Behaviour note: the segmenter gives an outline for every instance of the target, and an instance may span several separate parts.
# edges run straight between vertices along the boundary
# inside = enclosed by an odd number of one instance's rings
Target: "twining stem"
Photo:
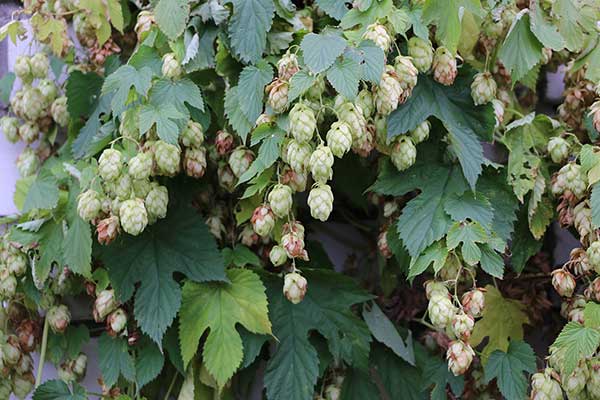
[[[49,327],[49,320],[47,315],[44,321],[42,340],[40,354],[36,376],[35,385],[36,388],[41,384],[43,368],[45,361],[46,352],[47,348],[48,335]]]
[[[167,391],[165,395],[164,400],[168,400],[173,388],[175,383],[178,376],[178,372],[176,370],[175,372],[172,379],[170,383]]]

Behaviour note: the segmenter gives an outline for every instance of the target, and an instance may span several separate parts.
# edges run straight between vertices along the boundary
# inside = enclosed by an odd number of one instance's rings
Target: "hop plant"
[[[366,119],[370,118],[374,112],[375,108],[375,104],[373,94],[370,90],[366,89],[362,89],[358,94],[355,100],[355,106],[361,110],[364,117]]]
[[[282,246],[278,245],[277,246],[273,246],[269,254],[269,258],[272,264],[277,267],[283,265],[287,260],[287,255],[285,250]]]
[[[483,290],[477,288],[467,292],[462,296],[461,301],[462,306],[464,311],[470,315],[475,318],[480,317],[484,308],[485,304],[485,298]]]
[[[308,203],[312,217],[321,221],[326,221],[329,217],[333,208],[333,194],[329,185],[321,183],[318,183],[310,192],[308,198]]]
[[[117,150],[109,148],[103,151],[98,161],[98,171],[100,176],[106,181],[111,181],[116,179],[120,174],[123,164],[122,154]]]
[[[152,156],[148,153],[140,152],[128,161],[128,172],[130,176],[134,179],[139,180],[144,180],[149,178],[152,172],[152,168],[153,164]]]
[[[567,394],[568,398],[573,398],[582,392],[585,388],[589,373],[587,366],[586,360],[581,360],[573,372],[565,379],[563,377],[563,388]]]
[[[330,148],[323,145],[319,145],[315,151],[311,154],[309,163],[311,171],[312,176],[315,182],[321,183],[325,183],[326,181],[331,179],[333,175],[333,171],[332,167],[334,162],[334,157],[332,152]]]
[[[350,129],[350,131],[353,140],[359,140],[366,135],[366,121],[361,109],[358,109],[355,105],[349,102],[346,102],[339,106],[338,111],[339,120],[346,123]]]
[[[327,144],[331,151],[336,157],[341,158],[345,153],[349,151],[352,145],[352,136],[348,124],[342,121],[335,121],[331,126],[326,136]]]
[[[19,127],[18,132],[19,136],[26,144],[30,144],[36,141],[39,137],[40,131],[38,125],[34,122],[27,122]]]
[[[154,14],[150,11],[146,10],[142,10],[138,15],[134,30],[137,34],[138,42],[142,42],[155,23],[155,18]]]
[[[385,52],[387,52],[391,44],[392,40],[385,26],[378,23],[375,23],[368,26],[362,37],[367,40],[371,40],[372,41]]]
[[[34,150],[28,147],[24,149],[18,157],[16,161],[17,168],[21,177],[26,177],[35,174],[40,165],[40,161]]]
[[[433,325],[438,328],[444,328],[449,325],[452,319],[456,312],[455,308],[450,299],[446,296],[435,294],[429,299],[428,310],[429,317]]]
[[[459,340],[451,343],[447,351],[447,359],[449,368],[455,376],[463,375],[468,369],[472,361],[475,354],[473,350],[470,345],[464,342]]]
[[[400,171],[406,170],[414,164],[416,159],[416,148],[410,138],[406,136],[401,136],[391,150],[390,158],[395,167]]]
[[[384,230],[379,233],[377,243],[378,249],[380,253],[384,258],[388,259],[392,257],[393,255],[392,251],[389,246],[388,239],[387,241],[387,236],[388,230]]]
[[[301,275],[295,272],[285,274],[284,281],[283,292],[285,296],[288,300],[294,304],[300,303],[304,298],[306,294],[307,290],[307,280]]]
[[[37,87],[44,101],[44,105],[48,105],[52,104],[57,97],[58,93],[58,89],[53,81],[47,79],[43,79],[39,81],[39,82]]]
[[[14,67],[13,65],[13,70],[15,74],[23,83],[28,84],[33,81],[33,76],[31,67],[30,58],[26,56],[20,55],[16,57]]]
[[[443,282],[432,280],[425,282],[425,291],[427,299],[431,301],[432,297],[440,295],[440,296],[447,297],[449,296],[449,292],[447,286]]]
[[[99,243],[104,245],[108,245],[115,239],[118,234],[120,230],[120,222],[118,216],[110,216],[110,217],[100,220],[97,225],[97,238]]]
[[[48,318],[49,325],[53,332],[58,334],[64,333],[69,325],[71,318],[71,314],[67,306],[63,305],[57,305],[59,306],[54,306],[49,309],[46,318]]]
[[[49,60],[46,54],[41,52],[37,52],[30,60],[31,72],[34,78],[45,78],[47,75],[49,67]]]
[[[100,199],[100,195],[95,190],[89,189],[79,195],[78,202],[78,207],[77,207],[79,216],[84,220],[88,222],[96,218],[99,214],[101,210],[102,205]]]
[[[223,156],[231,151],[233,144],[234,140],[233,135],[223,130],[219,130],[216,137],[215,142],[215,146],[219,155]]]
[[[311,140],[316,129],[316,119],[313,110],[304,104],[302,103],[298,103],[289,111],[289,128],[292,135],[297,142],[304,143]]]
[[[423,73],[427,72],[431,68],[433,60],[433,50],[431,44],[427,41],[415,36],[408,40],[408,54],[412,59],[413,64],[419,71]]]
[[[161,219],[166,217],[169,198],[167,187],[156,184],[154,184],[152,189],[147,195],[145,199],[144,203],[147,213],[148,221],[151,223],[155,222],[157,219]]]
[[[24,90],[22,98],[23,110],[24,117],[30,121],[34,121],[42,117],[45,111],[45,107],[47,106],[46,101],[41,91],[36,87],[29,87]]]
[[[108,289],[107,290],[103,290],[98,294],[94,303],[93,312],[93,317],[96,322],[101,322],[112,312],[117,308],[118,304],[116,300],[114,290]]]
[[[446,47],[438,47],[435,52],[433,60],[433,76],[436,81],[444,85],[448,86],[453,84],[457,74],[457,66],[455,57]]]
[[[262,237],[265,237],[269,235],[275,225],[275,218],[274,214],[271,209],[268,205],[263,204],[255,209],[251,218],[252,227],[257,234]]]
[[[402,88],[395,76],[395,72],[386,67],[386,71],[382,76],[379,86],[376,88],[375,97],[375,102],[378,113],[384,116],[389,114],[398,107],[399,102],[403,92]]]
[[[395,58],[394,67],[397,79],[399,82],[402,89],[402,94],[400,97],[400,103],[404,103],[408,97],[412,94],[412,91],[417,84],[418,74],[418,70],[414,65],[411,57],[399,55]]]
[[[288,51],[281,57],[277,63],[278,74],[279,78],[285,81],[289,81],[294,74],[299,71],[298,61],[296,55]]]
[[[237,178],[241,176],[247,171],[251,164],[254,159],[254,154],[248,149],[243,146],[239,146],[230,155],[228,163],[232,171]]]
[[[118,308],[110,314],[107,318],[107,325],[109,329],[109,334],[114,336],[122,332],[126,328],[128,319],[125,311],[121,308]]]
[[[268,103],[274,113],[278,114],[286,110],[288,103],[288,96],[289,86],[288,82],[280,79],[276,79],[264,89],[268,92]]]
[[[596,131],[600,132],[600,100],[594,102],[590,108],[590,110],[589,114],[592,118],[592,123]]]
[[[414,144],[418,144],[427,140],[429,136],[430,128],[430,124],[428,120],[425,120],[414,129],[415,130],[410,131],[410,138]]]
[[[533,400],[563,400],[563,394],[560,385],[552,376],[552,369],[548,368],[542,373],[537,373],[532,375],[531,382],[532,389],[531,398]]]
[[[183,163],[186,174],[191,177],[197,178],[201,178],[205,173],[207,165],[206,156],[206,149],[202,148],[189,148],[185,150]]]
[[[469,339],[474,326],[474,319],[471,315],[460,313],[454,316],[452,320],[452,330],[455,336],[460,340],[466,341]]]
[[[168,53],[163,56],[162,61],[162,68],[161,72],[165,77],[173,79],[178,78],[183,72],[181,65],[176,56],[175,53]]]
[[[285,218],[289,213],[291,209],[293,203],[292,194],[292,190],[289,186],[281,184],[276,184],[273,188],[269,194],[268,197],[269,204],[271,209],[275,215],[281,218]]]
[[[12,143],[16,143],[19,139],[19,123],[17,118],[5,116],[5,117],[0,118],[0,129],[2,129],[7,140]]]
[[[571,273],[563,269],[557,269],[552,272],[552,284],[557,292],[564,297],[571,297],[575,288],[576,284],[575,280]]]
[[[473,99],[475,105],[485,104],[491,101],[496,97],[497,85],[495,81],[490,73],[488,71],[476,74],[471,85],[471,95]]]
[[[57,98],[53,101],[51,105],[50,112],[52,118],[59,126],[63,127],[67,126],[70,117],[67,108],[67,96],[62,96]]]
[[[569,145],[567,141],[561,137],[554,137],[549,140],[547,147],[547,150],[550,155],[553,162],[559,164],[565,161],[568,156]]]
[[[203,128],[201,124],[197,122],[190,120],[185,128],[182,132],[180,136],[181,144],[186,147],[192,147],[197,148],[201,146],[204,140]]]
[[[180,164],[180,159],[181,153],[179,148],[175,145],[159,140],[154,144],[154,159],[159,174],[169,176],[174,176],[179,172]]]
[[[119,210],[119,215],[122,227],[124,231],[134,236],[139,235],[144,230],[148,223],[148,214],[143,200],[138,198],[123,201]]]
[[[287,157],[290,165],[292,169],[296,172],[300,173],[304,172],[305,168],[308,163],[312,153],[312,149],[310,144],[297,142],[296,140],[291,140],[288,145],[287,152]]]
[[[588,260],[591,265],[596,271],[600,271],[600,241],[596,240],[590,244],[586,252],[588,259]]]

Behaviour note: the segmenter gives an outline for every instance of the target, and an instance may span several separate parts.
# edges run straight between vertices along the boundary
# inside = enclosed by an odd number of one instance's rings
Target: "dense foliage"
[[[40,51],[18,55],[11,72],[0,79],[0,99],[11,106],[0,127],[9,142],[26,144],[16,163],[21,177],[13,193],[18,214],[3,217],[0,265],[0,399],[33,393],[33,399],[244,399],[293,400],[465,398],[600,399],[600,146],[600,4],[595,0],[313,0],[27,0],[0,31],[0,40],[30,40]],[[91,393],[79,383],[86,376],[87,356],[81,350],[90,339],[97,343],[102,393]],[[564,99],[556,109],[545,95],[548,75],[564,70]],[[563,266],[556,258],[557,233],[574,235],[580,243]],[[42,382],[43,362],[55,363],[60,379]],[[323,237],[333,238],[350,252],[344,261],[332,248]],[[35,366],[31,353],[40,353]]]

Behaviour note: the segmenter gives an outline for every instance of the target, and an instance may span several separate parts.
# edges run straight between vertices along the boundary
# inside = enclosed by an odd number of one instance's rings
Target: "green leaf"
[[[247,247],[238,243],[233,249],[227,248],[223,249],[223,254],[225,265],[228,266],[233,265],[237,267],[242,268],[248,265],[259,267],[262,265],[260,258],[251,250]]]
[[[154,12],[157,23],[162,32],[164,32],[171,40],[175,40],[183,33],[186,26],[189,10],[188,0],[158,0]]]
[[[183,300],[179,331],[184,365],[188,364],[196,352],[200,338],[206,329],[211,329],[203,346],[203,362],[209,372],[215,379],[219,387],[223,387],[233,375],[242,362],[243,356],[242,339],[234,327],[239,323],[252,333],[271,334],[271,324],[268,317],[267,300],[264,287],[258,276],[249,270],[239,269],[231,269],[226,272],[231,283],[202,283],[186,282],[183,288]]]
[[[399,358],[394,354],[382,346],[378,345],[372,346],[371,356],[369,362],[371,369],[376,377],[375,382],[380,382],[379,388],[382,392],[380,398],[384,399],[423,400],[429,398],[423,388],[423,381],[421,371]]]
[[[465,262],[470,265],[474,265],[481,260],[481,251],[477,244],[480,243],[484,243],[488,240],[488,236],[484,228],[478,222],[462,223],[457,222],[452,225],[447,234],[447,245],[450,250],[455,249],[462,242],[461,253]]]
[[[542,57],[542,52],[543,46],[530,29],[530,17],[526,10],[522,10],[516,17],[499,51],[498,55],[506,68],[511,74],[513,84],[522,79],[535,65],[539,63]]]
[[[343,53],[346,46],[346,41],[341,37],[334,33],[325,33],[321,34],[309,33],[303,39],[300,46],[303,52],[304,60],[306,64],[313,73],[319,73],[324,71],[333,65],[336,59]]]
[[[362,315],[373,336],[380,342],[384,344],[393,351],[396,355],[404,360],[411,365],[415,365],[415,358],[412,346],[412,336],[410,332],[406,344],[399,334],[395,326],[381,310],[376,303],[371,303],[368,307],[364,305]]]
[[[532,2],[530,11],[531,25],[531,31],[544,46],[558,52],[563,49],[565,45],[565,41],[554,25],[547,21],[540,3],[541,1]]]
[[[371,380],[369,375],[358,370],[352,369],[345,370],[345,376],[342,387],[341,392],[340,400],[380,400],[378,388]]]
[[[105,385],[112,387],[118,380],[120,375],[130,382],[134,382],[136,372],[133,358],[129,352],[128,345],[126,338],[114,338],[110,336],[105,332],[98,338],[98,363]]]
[[[522,272],[528,260],[539,251],[542,245],[542,241],[537,241],[533,236],[530,231],[526,214],[524,212],[519,218],[515,228],[515,236],[520,239],[512,241],[510,250],[511,256],[511,264],[514,270],[518,273]]]
[[[294,305],[286,299],[282,292],[282,279],[274,275],[266,275],[264,281],[267,288],[267,294],[269,301],[269,313],[273,326],[273,333],[279,340],[275,353],[268,362],[265,377],[265,384],[268,399],[304,400],[312,398],[317,380],[319,363],[316,349],[308,339],[309,332],[316,330],[327,339],[329,351],[333,354],[334,358],[343,360],[348,364],[364,370],[368,369],[368,359],[370,334],[366,324],[352,313],[350,306],[369,300],[371,296],[358,288],[351,278],[328,270],[314,270],[303,268],[302,274],[309,282],[309,288],[303,301]]]
[[[16,76],[13,72],[7,72],[0,80],[0,101],[5,104],[9,104],[10,96]]]
[[[449,369],[446,360],[437,356],[429,356],[424,360],[423,373],[423,386],[429,388],[433,386],[430,396],[430,400],[445,400],[448,398],[447,391],[447,387],[449,385],[454,395],[458,397],[463,393],[465,383],[463,376],[454,376],[452,372]]]
[[[336,20],[341,20],[348,11],[347,1],[341,0],[316,0],[315,2],[319,7],[321,9],[327,14],[333,18],[338,19]]]
[[[167,217],[150,226],[139,236],[121,235],[112,245],[101,249],[100,256],[108,270],[111,282],[120,300],[124,302],[130,299],[138,282],[139,284],[135,298],[135,317],[142,331],[157,343],[161,343],[161,338],[179,310],[181,299],[181,291],[179,286],[173,279],[173,273],[180,272],[195,281],[226,280],[222,257],[216,246],[215,240],[208,230],[201,216],[188,206],[181,205],[169,210]]]
[[[600,333],[597,329],[584,326],[577,322],[568,322],[564,327],[550,348],[551,351],[556,351],[557,356],[563,360],[561,364],[561,372],[568,376],[573,372],[581,359],[592,356],[596,351],[600,343]]]
[[[231,40],[231,45],[235,54],[244,62],[255,63],[261,58],[266,46],[267,33],[270,29],[274,15],[275,8],[272,0],[227,0],[233,4],[233,13],[230,20],[229,33]]]
[[[75,120],[81,117],[88,117],[92,114],[98,103],[98,99],[103,83],[103,78],[97,74],[92,72],[88,73],[83,73],[79,71],[72,71],[69,75],[66,85],[67,109],[71,119]]]
[[[39,259],[35,264],[33,270],[33,276],[36,287],[40,287],[46,280],[51,270],[52,264],[56,262],[60,266],[64,266],[63,259],[62,247],[64,238],[63,233],[62,224],[51,219],[43,225],[37,233],[29,235],[27,241],[16,241],[25,246],[30,246],[36,243],[39,243]]]
[[[476,221],[487,229],[491,228],[494,217],[494,210],[489,200],[483,195],[479,193],[465,192],[461,196],[453,195],[448,198],[444,205],[445,211],[451,216],[454,221],[464,221],[468,219],[472,221]]]
[[[155,75],[161,75],[162,65],[162,61],[160,56],[156,49],[153,48],[146,45],[140,45],[130,58],[128,64],[139,70],[145,67],[149,68],[153,73]]]
[[[87,400],[88,398],[85,389],[75,382],[73,385],[73,392],[66,383],[61,380],[48,380],[38,387],[33,394],[33,400]]]
[[[67,221],[68,227],[63,244],[64,262],[68,265],[70,270],[85,277],[91,277],[91,272],[92,236],[90,224],[79,217],[77,210],[77,195],[79,192],[78,188],[75,189],[71,188],[69,202],[69,207],[67,215]]]
[[[312,87],[316,80],[316,76],[310,74],[303,70],[301,70],[294,74],[290,80],[289,90],[288,95],[288,103],[292,103],[296,99],[301,96]]]
[[[58,182],[56,178],[48,169],[44,168],[40,172],[29,188],[23,207],[22,212],[25,213],[35,209],[52,209],[57,206],[59,198]]]
[[[565,45],[568,50],[574,52],[580,50],[585,40],[585,35],[580,25],[581,11],[577,3],[570,0],[557,0],[552,3],[552,13],[557,16],[561,16],[556,21],[560,33],[565,40]]]
[[[524,373],[532,373],[536,371],[536,358],[532,349],[527,343],[520,341],[511,341],[506,352],[498,350],[494,351],[490,356],[487,363],[484,368],[485,378],[486,384],[496,378],[497,385],[504,398],[509,399],[513,399],[526,398],[528,382]]]
[[[130,97],[130,91],[132,87],[135,89],[136,93],[142,96],[146,96],[151,86],[152,72],[149,67],[144,67],[138,70],[130,65],[123,65],[117,69],[114,73],[107,76],[102,87],[102,95],[114,94],[111,103],[111,108],[115,114],[120,114],[124,111]]]
[[[480,262],[482,269],[487,273],[497,278],[502,279],[504,271],[504,261],[500,255],[488,244],[484,244],[482,245],[478,245],[481,253],[481,257]]]
[[[157,133],[160,139],[171,144],[177,144],[179,136],[184,126],[186,115],[178,110],[172,103],[168,103],[158,106],[154,104],[146,104],[141,107],[139,114],[139,129],[142,134],[147,133],[155,124]]]
[[[409,270],[408,278],[412,278],[421,274],[433,263],[434,272],[438,272],[445,265],[449,251],[444,241],[437,241],[424,250],[423,252],[416,257],[412,258]]]
[[[244,114],[241,108],[241,104],[243,101],[240,96],[238,91],[238,87],[233,87],[225,92],[224,110],[230,124],[242,140],[242,144],[246,142],[247,135],[254,125],[254,121],[250,121]]]
[[[361,75],[361,67],[357,61],[349,57],[343,57],[336,60],[332,66],[327,71],[327,79],[336,91],[344,96],[347,100],[353,100],[357,95],[359,83]]]
[[[49,360],[58,365],[63,359],[63,357],[70,359],[76,358],[81,351],[83,345],[89,342],[90,336],[88,328],[84,325],[75,325],[71,324],[63,334],[55,334],[50,331],[48,342],[48,352]]]
[[[358,35],[362,35],[368,26],[380,19],[386,18],[391,14],[394,9],[393,0],[383,0],[381,1],[373,1],[368,9],[363,11],[356,7],[354,7],[346,13],[340,22],[340,25],[345,31],[358,25],[360,26],[357,32]]]
[[[463,67],[453,86],[445,86],[436,82],[428,76],[420,77],[411,97],[402,105],[397,108],[388,118],[387,124],[388,140],[412,130],[429,117],[433,116],[440,120],[448,131],[448,136],[461,165],[464,175],[473,189],[478,177],[481,173],[484,160],[482,147],[478,140],[491,140],[495,122],[494,114],[491,105],[479,106],[474,106],[470,93],[470,88],[472,71],[467,68]]]
[[[237,89],[239,96],[244,99],[240,104],[241,110],[249,121],[255,121],[259,116],[263,109],[264,88],[273,78],[273,72],[272,67],[266,62],[262,61],[253,66],[246,66],[240,74]]]
[[[81,158],[93,155],[94,154],[104,148],[106,143],[98,148],[97,145],[101,129],[102,129],[100,118],[103,114],[110,112],[110,107],[112,96],[101,96],[92,113],[82,129],[79,132],[77,137],[74,141],[72,147],[73,156],[76,158]]]
[[[485,307],[483,310],[482,318],[475,323],[471,338],[471,346],[475,347],[479,345],[485,337],[489,338],[488,342],[482,352],[482,360],[484,365],[486,365],[488,358],[494,350],[500,350],[507,353],[509,346],[509,339],[514,340],[523,340],[523,329],[522,325],[529,324],[529,319],[524,311],[525,306],[516,300],[508,299],[504,298],[500,292],[493,286],[487,284],[485,296]]]
[[[244,369],[251,365],[259,354],[264,344],[269,340],[270,336],[266,335],[252,333],[247,330],[240,325],[239,324],[238,331],[242,339],[244,354],[243,360],[240,366],[240,369]]]
[[[458,0],[428,0],[423,8],[422,20],[426,24],[435,24],[437,28],[436,32],[436,36],[441,42],[452,54],[456,54],[458,44],[461,33],[461,23],[459,13],[462,1]]]
[[[164,363],[164,354],[158,346],[145,336],[144,336],[140,342],[136,346],[137,352],[135,360],[136,382],[139,388],[141,388],[156,378],[162,370]]]
[[[280,155],[280,148],[286,133],[281,129],[275,125],[263,124],[254,131],[252,141],[254,142],[254,137],[257,135],[265,135],[265,139],[263,139],[256,158],[252,163],[247,171],[239,177],[238,185],[248,181],[256,175],[261,173],[273,165]]]
[[[592,225],[596,228],[600,227],[600,183],[595,183],[592,187],[590,199],[590,203],[592,214]]]
[[[362,70],[361,79],[369,81],[375,84],[379,84],[385,65],[385,55],[382,49],[373,42],[369,40],[365,40],[360,43],[356,49],[357,61],[361,67]]]
[[[190,116],[186,104],[203,112],[205,109],[202,93],[197,85],[189,79],[185,78],[176,80],[164,79],[164,78],[155,82],[150,90],[149,97],[151,103],[156,106],[163,106],[167,103],[172,104],[178,111],[186,116]]]

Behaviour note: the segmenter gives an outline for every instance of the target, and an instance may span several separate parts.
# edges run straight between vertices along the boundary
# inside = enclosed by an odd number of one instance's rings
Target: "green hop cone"
[[[400,103],[404,103],[408,97],[412,94],[412,90],[413,90],[417,83],[418,75],[418,69],[414,65],[411,57],[405,56],[400,55],[395,58],[394,69],[398,80],[402,89],[402,94],[400,97]]]
[[[331,151],[336,157],[341,158],[345,153],[349,151],[352,145],[352,137],[349,126],[345,122],[339,121],[335,121],[331,126],[326,136],[327,144]]]
[[[420,72],[425,73],[431,68],[433,60],[433,50],[430,42],[415,36],[411,38],[408,42],[408,54],[412,59],[413,64]]]
[[[67,126],[70,117],[68,112],[67,105],[67,96],[62,96],[55,99],[52,103],[50,109],[50,113],[53,119],[59,126],[63,127]]]
[[[124,173],[117,178],[115,182],[114,191],[118,199],[122,200],[126,200],[131,196],[133,188],[132,185],[132,179],[130,175],[126,173]]]
[[[281,113],[287,109],[288,103],[288,96],[289,86],[288,82],[280,79],[277,79],[274,81],[265,88],[268,94],[268,98],[267,102],[275,114]]]
[[[251,164],[254,159],[254,155],[252,151],[248,149],[243,146],[239,146],[232,152],[229,158],[228,163],[232,171],[237,178],[241,176],[247,171]]]
[[[278,77],[283,80],[289,81],[291,78],[299,69],[297,57],[296,55],[288,51],[283,55],[277,63]]]
[[[34,389],[35,379],[32,373],[28,371],[28,373],[21,375],[17,374],[13,374],[12,379],[12,386],[14,395],[19,399],[25,399],[30,393]]]
[[[120,207],[119,214],[121,225],[124,231],[132,235],[137,236],[144,230],[148,223],[148,216],[143,199],[135,198],[123,202]]]
[[[292,194],[292,190],[289,186],[281,184],[276,184],[271,191],[268,196],[268,201],[271,209],[276,216],[281,218],[285,218],[289,213],[291,209],[293,202]]]
[[[154,184],[152,189],[147,195],[145,199],[145,205],[148,217],[149,223],[154,223],[158,219],[166,218],[167,210],[169,199],[167,187],[156,184]]]
[[[31,58],[29,64],[30,64],[31,72],[34,78],[44,78],[47,76],[49,67],[49,60],[46,54],[41,52],[38,52]]]
[[[189,148],[185,150],[183,164],[185,172],[188,176],[196,178],[201,178],[205,173],[207,165],[206,156],[206,150],[202,147],[197,148]]]
[[[52,80],[48,79],[43,79],[39,81],[39,82],[37,87],[41,94],[44,101],[44,105],[48,106],[52,104],[57,97],[58,93],[58,89],[56,85]]]
[[[21,177],[27,177],[35,174],[40,165],[40,161],[34,150],[28,147],[24,149],[18,157],[16,161],[17,168]]]
[[[362,89],[358,94],[354,104],[361,109],[364,117],[366,119],[370,118],[374,112],[375,106],[373,94],[367,89]]]
[[[410,136],[414,144],[418,144],[428,139],[430,130],[430,124],[428,120],[425,120],[414,129],[415,130],[410,131]]]
[[[571,191],[576,198],[582,198],[587,188],[587,182],[586,175],[581,171],[581,166],[573,162],[572,162],[562,167],[559,171],[559,174],[563,174],[565,180],[566,188]]]
[[[312,176],[315,182],[324,183],[332,178],[333,172],[332,168],[334,161],[334,157],[332,152],[330,148],[323,145],[319,145],[315,151],[311,154],[309,163]]]
[[[587,391],[592,399],[596,399],[600,398],[600,360],[596,359],[589,360],[589,377],[587,381],[586,386]]]
[[[292,139],[289,143],[287,149],[287,158],[290,165],[293,170],[299,173],[303,173],[305,169],[312,151],[310,144],[306,143],[300,143]]]
[[[38,126],[35,122],[27,122],[19,127],[18,132],[20,138],[27,144],[33,143],[39,138],[40,130]]]
[[[279,245],[275,245],[277,246],[273,246],[269,254],[269,258],[272,264],[277,267],[282,265],[288,260],[287,255],[284,248]]]
[[[497,90],[497,85],[490,72],[485,72],[476,74],[471,85],[471,95],[475,105],[480,105],[485,104],[495,99]]]
[[[178,78],[183,72],[180,62],[177,59],[174,53],[168,53],[163,56],[162,63],[162,70],[161,68],[162,73],[165,77],[173,79],[174,78]]]
[[[308,203],[312,217],[323,222],[327,220],[333,208],[333,194],[329,185],[325,184],[317,184],[310,190],[308,198]]]
[[[353,104],[349,102],[346,102],[338,107],[338,112],[339,120],[346,123],[350,129],[350,131],[353,140],[358,140],[362,138],[366,135],[366,120],[361,109],[358,108]]]
[[[393,147],[392,151],[390,155],[391,160],[395,167],[400,171],[406,170],[413,165],[416,159],[416,148],[411,139],[405,136],[402,136]]]
[[[84,220],[88,222],[92,220],[98,216],[101,210],[102,206],[99,193],[91,189],[89,189],[80,194],[78,198],[78,204],[77,208],[79,216]]]
[[[120,118],[119,133],[124,137],[133,139],[138,140],[140,135],[139,126],[139,109],[135,108],[131,108],[122,113]]]
[[[559,164],[565,161],[568,157],[569,145],[567,141],[561,137],[554,137],[549,140],[547,147],[547,150],[550,155],[553,162]]]
[[[179,148],[175,145],[159,140],[154,144],[154,158],[159,174],[167,176],[174,176],[179,172],[180,164],[180,159],[181,153]]]
[[[363,39],[372,41],[385,52],[387,52],[391,44],[392,40],[387,30],[383,24],[375,23],[368,26],[362,37]]]
[[[24,110],[24,117],[31,121],[35,121],[41,117],[42,117],[44,113],[47,106],[45,99],[41,91],[37,88],[30,87],[25,89],[23,93],[22,102]]]
[[[437,328],[442,329],[449,325],[453,317],[456,313],[456,309],[455,307],[447,296],[436,294],[434,294],[429,301],[428,306],[428,311],[429,317],[433,325]]]
[[[112,149],[105,149],[101,155],[98,161],[98,171],[100,176],[106,181],[112,181],[118,177],[123,166],[122,154],[118,150]]]
[[[307,142],[311,140],[316,129],[316,120],[315,115],[312,109],[302,103],[298,103],[289,111],[289,129],[295,140],[301,143]]]
[[[6,116],[1,118],[0,119],[0,129],[3,131],[6,138],[10,143],[16,143],[19,139],[19,123],[18,119],[13,117]]]
[[[128,162],[128,172],[130,176],[134,179],[138,180],[145,179],[149,178],[152,172],[153,161],[151,154],[142,152],[140,152],[135,156],[131,158]]]
[[[152,189],[153,187],[152,182],[148,179],[134,179],[132,182],[133,192],[134,190],[134,195],[139,198],[145,198]]]
[[[438,47],[435,52],[433,60],[433,76],[436,81],[444,85],[449,86],[453,84],[457,74],[457,69],[456,58],[446,47]]]
[[[28,84],[33,81],[33,76],[31,68],[30,58],[24,55],[16,56],[14,67],[13,65],[13,70],[15,74],[23,83]]]
[[[586,360],[581,360],[578,365],[572,373],[567,377],[562,376],[562,386],[566,393],[568,398],[571,399],[577,397],[585,388],[586,383],[589,373],[587,366]]]
[[[268,204],[264,204],[259,206],[255,209],[251,218],[251,221],[253,229],[259,236],[264,237],[268,236],[274,227],[275,225],[275,217],[273,212]]]
[[[586,251],[587,256],[589,262],[596,272],[600,271],[600,241],[595,241],[591,243]]]
[[[384,116],[386,116],[398,107],[399,101],[402,95],[403,91],[400,84],[395,76],[395,72],[386,69],[378,86],[375,93],[375,102],[378,113]]]
[[[201,124],[190,120],[185,128],[181,134],[180,139],[183,146],[188,147],[192,147],[197,148],[201,146],[204,140],[203,128]]]

